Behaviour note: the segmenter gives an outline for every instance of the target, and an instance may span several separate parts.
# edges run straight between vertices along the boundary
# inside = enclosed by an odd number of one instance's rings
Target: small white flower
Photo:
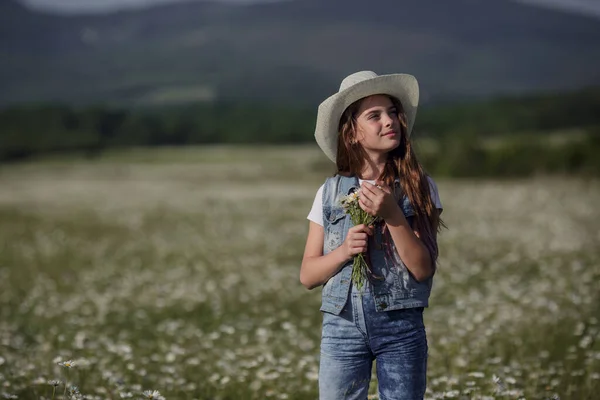
[[[592,337],[590,335],[586,335],[581,339],[578,346],[584,349],[588,347],[593,341]]]
[[[341,201],[340,201],[343,206],[346,206],[356,202],[358,200],[359,196],[359,192],[357,191],[345,196],[341,197]]]
[[[165,400],[165,398],[161,395],[159,391],[155,390],[154,391],[148,390],[147,390],[143,392],[143,396],[145,399],[156,400]]]
[[[76,366],[76,364],[75,362],[71,360],[66,360],[68,361],[60,362],[56,363],[60,366],[67,368],[72,368]]]
[[[220,383],[221,385],[225,385],[230,382],[230,377],[226,376],[225,375],[222,379],[221,377]]]
[[[79,388],[76,386],[70,386],[68,391],[71,396],[79,395],[80,393]]]
[[[49,379],[48,384],[55,387],[59,386],[62,382],[59,380],[50,380]]]
[[[455,398],[459,396],[460,394],[461,393],[457,390],[451,390],[443,393],[444,398]]]
[[[32,382],[33,385],[40,385],[45,384],[48,382],[42,377],[36,377]]]
[[[314,371],[310,371],[306,373],[305,376],[308,380],[315,381],[319,380],[318,379],[318,373]]]
[[[476,371],[472,372],[471,371],[468,375],[471,377],[478,378],[484,378],[485,376],[486,375],[482,372]]]
[[[494,374],[492,380],[493,378],[493,381],[497,386],[496,390],[498,391],[502,391],[506,390],[505,384],[504,383],[502,379],[498,376]]]

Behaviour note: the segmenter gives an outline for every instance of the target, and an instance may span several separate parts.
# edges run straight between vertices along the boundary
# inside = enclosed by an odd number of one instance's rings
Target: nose
[[[384,126],[388,127],[392,126],[393,122],[393,116],[389,115],[388,113],[384,113],[385,118],[384,116],[383,120]]]

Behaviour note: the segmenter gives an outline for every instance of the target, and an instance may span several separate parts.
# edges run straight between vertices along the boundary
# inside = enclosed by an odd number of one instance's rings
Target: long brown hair
[[[445,224],[439,217],[438,212],[431,196],[430,188],[427,175],[414,153],[407,131],[407,120],[401,102],[393,96],[388,96],[397,110],[401,128],[400,143],[395,149],[389,152],[385,167],[378,179],[384,182],[393,189],[396,195],[406,194],[415,211],[413,227],[419,234],[420,238],[429,250],[434,266],[436,265],[438,250],[436,235]],[[367,158],[367,153],[355,140],[358,112],[362,99],[350,105],[343,114],[340,120],[338,132],[338,144],[336,162],[338,174],[346,176],[359,176],[365,165]],[[399,178],[401,193],[396,192],[395,179]]]

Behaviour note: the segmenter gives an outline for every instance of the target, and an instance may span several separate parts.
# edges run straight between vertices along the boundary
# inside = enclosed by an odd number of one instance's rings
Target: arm
[[[399,256],[407,268],[418,282],[422,282],[434,274],[434,266],[428,250],[420,239],[417,231],[413,230],[393,196],[389,187],[383,185],[377,186],[368,183],[364,183],[362,187],[362,195],[359,199],[360,206],[371,215],[379,215],[384,219],[393,241]]]
[[[336,274],[347,261],[356,254],[366,251],[367,241],[367,235],[372,233],[371,229],[361,225],[350,228],[347,237],[343,244],[333,251],[323,256],[324,228],[320,225],[311,221],[309,226],[309,230],[300,272],[300,280],[303,286],[310,290],[327,282],[332,276]]]
[[[424,281],[434,274],[434,267],[428,250],[420,239],[417,231],[414,231],[398,206],[396,211],[388,218],[385,221],[399,256],[417,281]],[[435,229],[432,234],[436,235],[437,231]]]

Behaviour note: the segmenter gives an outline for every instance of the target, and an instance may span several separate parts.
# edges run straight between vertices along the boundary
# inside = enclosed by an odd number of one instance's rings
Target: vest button
[[[388,305],[387,304],[386,302],[382,302],[378,305],[382,308],[380,309],[386,309]]]

